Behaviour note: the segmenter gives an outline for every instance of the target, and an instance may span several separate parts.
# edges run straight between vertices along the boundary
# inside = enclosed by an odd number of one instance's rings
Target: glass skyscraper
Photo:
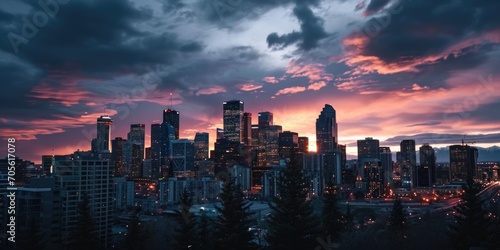
[[[111,144],[110,135],[111,126],[113,122],[113,120],[108,116],[100,116],[97,120],[97,136],[96,145],[94,145],[98,148],[94,149],[98,152],[106,151],[109,152],[110,150],[110,142]]]
[[[167,109],[163,111],[163,123],[168,123],[174,128],[175,134],[175,139],[179,139],[180,119],[180,112],[172,109]]]
[[[317,152],[320,153],[332,152],[336,149],[338,141],[338,131],[336,119],[336,112],[334,108],[329,104],[325,104],[325,107],[324,107],[316,121],[316,132]]]
[[[224,138],[230,141],[238,142],[242,142],[243,138],[243,117],[244,105],[243,101],[237,100],[232,100],[230,101],[223,102],[223,116],[224,134]]]

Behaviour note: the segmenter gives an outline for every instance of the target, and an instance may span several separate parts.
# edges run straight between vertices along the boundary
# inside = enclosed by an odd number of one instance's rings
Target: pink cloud
[[[236,87],[241,90],[244,91],[253,91],[259,89],[263,87],[262,85],[258,85],[251,83],[243,83],[236,86]]]
[[[222,86],[214,86],[212,87],[198,90],[196,93],[197,97],[199,95],[210,95],[220,93],[226,92],[226,89]]]
[[[269,77],[264,77],[262,80],[266,82],[274,84],[278,83],[278,79],[277,81],[276,78],[273,76],[267,76]]]
[[[417,91],[426,89],[430,89],[429,88],[428,86],[423,86],[423,87],[416,83],[415,82],[412,86],[412,90]]]
[[[291,87],[282,89],[278,91],[275,95],[276,96],[284,94],[293,94],[303,92],[307,89],[305,87],[297,86],[294,87]]]
[[[321,81],[314,83],[310,85],[309,85],[307,89],[309,90],[313,90],[317,91],[326,86],[327,85],[326,82],[322,81]]]
[[[65,106],[72,106],[77,104],[81,101],[90,99],[91,93],[78,87],[79,78],[62,77],[54,76],[54,79],[61,81],[56,85],[51,85],[45,81],[40,84],[32,89],[29,95],[34,98],[39,99],[44,99],[48,100],[52,102],[59,103]]]
[[[301,63],[297,64],[293,61],[290,62],[286,74],[291,75],[292,78],[305,77],[309,79],[309,83],[313,83],[317,81],[323,81],[327,82],[333,80],[333,75],[325,71],[325,67],[322,63],[308,64]]]

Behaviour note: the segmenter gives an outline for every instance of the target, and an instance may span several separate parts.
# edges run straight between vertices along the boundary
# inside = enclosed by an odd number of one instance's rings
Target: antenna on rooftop
[[[170,108],[171,110],[173,105],[172,104],[172,93],[170,93]]]

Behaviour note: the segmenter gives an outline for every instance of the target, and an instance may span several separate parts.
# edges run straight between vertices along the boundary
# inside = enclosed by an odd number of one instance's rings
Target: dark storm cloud
[[[391,1],[389,0],[371,0],[366,9],[365,14],[366,15],[370,15],[378,12],[379,11]]]
[[[395,3],[400,5],[401,13],[387,14],[388,25],[380,29],[380,33],[373,37],[365,48],[363,54],[376,56],[387,62],[396,62],[401,59],[411,59],[423,57],[440,53],[452,45],[471,37],[476,37],[482,35],[483,33],[500,27],[500,18],[497,17],[497,11],[500,7],[500,1],[459,1],[451,0],[435,1],[431,0],[415,1],[403,1]],[[374,23],[374,19],[370,19],[367,23]]]
[[[325,38],[329,35],[325,31],[323,25],[324,21],[320,18],[316,16],[308,6],[303,4],[300,4],[295,7],[293,11],[294,15],[298,18],[300,25],[301,29],[300,33],[295,31],[291,33],[282,35],[280,36],[276,33],[271,33],[267,38],[268,47],[278,49],[282,49],[294,43],[299,42],[299,48],[306,51],[317,47],[320,40]]]
[[[217,24],[230,29],[235,23],[248,19],[254,19],[277,7],[290,5],[291,4],[308,4],[317,6],[321,0],[210,0],[206,1],[199,1],[197,9],[201,10],[198,12],[206,15],[205,17],[209,22]]]
[[[0,41],[0,75],[3,87],[10,90],[0,94],[0,105],[12,107],[3,111],[1,117],[9,120],[0,124],[4,128],[23,128],[23,121],[42,119],[65,119],[78,118],[86,112],[92,113],[94,108],[86,105],[90,98],[106,98],[95,93],[88,93],[79,83],[87,79],[94,79],[97,83],[112,79],[123,74],[144,74],[150,65],[167,65],[202,51],[203,45],[196,41],[182,41],[174,34],[166,32],[156,32],[147,28],[148,24],[153,21],[152,10],[140,8],[127,1],[71,1],[66,4],[60,4],[53,17],[49,17],[42,10],[37,1],[26,1],[33,8],[27,15],[14,15],[0,11],[0,33],[3,37]],[[37,26],[27,43],[19,43],[17,54],[13,47],[8,34],[14,34],[22,38],[25,27],[34,25],[33,18],[41,13],[48,17],[46,24]],[[69,99],[73,95],[80,97],[69,106],[61,101],[64,90],[68,91]],[[41,95],[32,92],[43,84],[44,88]],[[73,89],[66,90],[69,81],[74,85]],[[78,93],[70,93],[76,89]]]

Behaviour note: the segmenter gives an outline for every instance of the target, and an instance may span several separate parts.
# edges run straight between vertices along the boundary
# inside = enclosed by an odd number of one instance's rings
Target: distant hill
[[[496,146],[495,146],[487,148],[477,147],[479,156],[478,157],[478,161],[500,161],[500,147]],[[441,148],[434,148],[436,153],[437,162],[449,162],[449,147],[445,147]]]

